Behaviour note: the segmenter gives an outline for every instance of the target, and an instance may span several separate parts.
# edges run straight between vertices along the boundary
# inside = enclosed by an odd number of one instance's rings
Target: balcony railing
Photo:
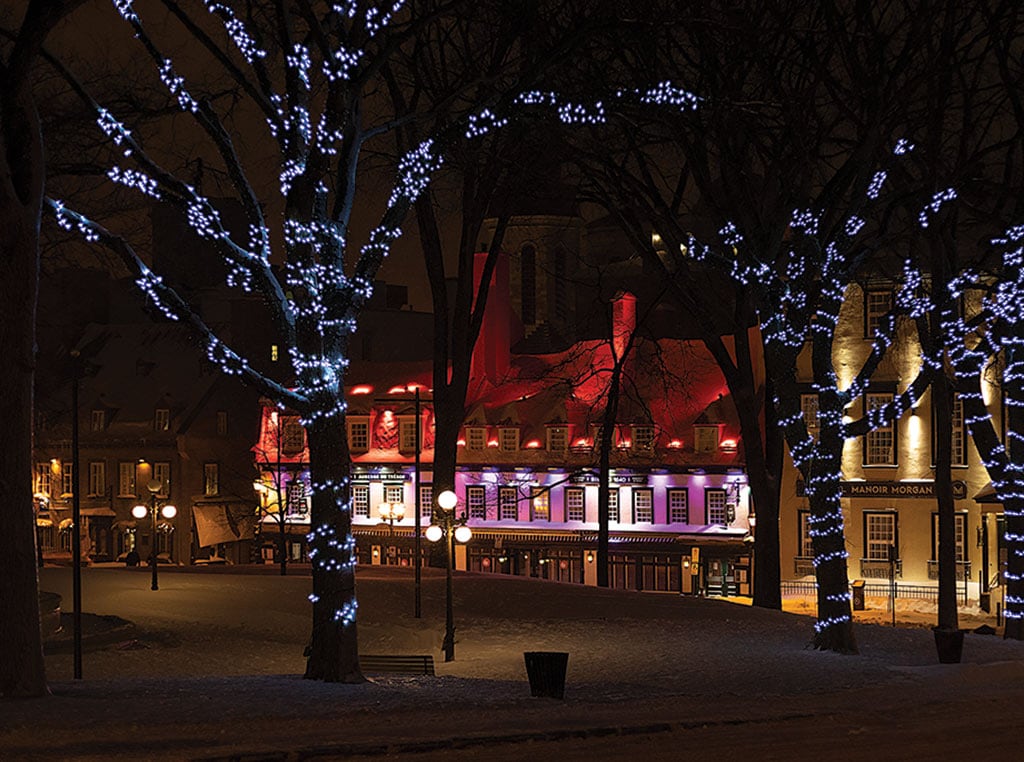
[[[861,578],[874,579],[888,579],[890,572],[890,562],[886,560],[860,558]],[[896,577],[902,577],[902,561],[898,560],[894,563],[895,568],[894,572]]]
[[[956,561],[956,581],[962,582],[970,578],[971,570],[971,561]],[[939,562],[934,560],[928,560],[928,578],[934,580],[938,580],[938,572]]]

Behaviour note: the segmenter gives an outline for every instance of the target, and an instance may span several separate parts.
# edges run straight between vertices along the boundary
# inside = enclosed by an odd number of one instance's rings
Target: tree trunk
[[[11,71],[0,61],[0,269],[0,351],[5,360],[0,365],[0,418],[4,423],[5,449],[0,462],[0,565],[0,697],[29,697],[47,693],[40,626],[35,519],[32,500],[33,388],[36,356],[35,329],[38,282],[38,250],[42,189],[42,145],[38,120],[27,81],[10,81]],[[27,68],[20,75],[28,77]]]
[[[949,630],[958,630],[955,527],[955,505],[952,493],[951,473],[952,391],[948,379],[944,373],[938,373],[932,383],[931,394],[934,426],[935,458],[935,491],[938,515],[938,614],[936,623],[939,628]]]
[[[313,593],[313,621],[305,677],[330,682],[363,682],[358,660],[355,582],[355,546],[351,522],[350,460],[344,418],[319,417],[307,425],[312,491],[310,555],[312,561]]]

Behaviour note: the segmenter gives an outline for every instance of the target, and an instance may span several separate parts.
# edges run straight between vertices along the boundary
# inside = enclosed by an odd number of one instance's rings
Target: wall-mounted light
[[[586,559],[587,563],[593,563],[594,561],[594,555],[592,552],[588,552],[586,556]]]

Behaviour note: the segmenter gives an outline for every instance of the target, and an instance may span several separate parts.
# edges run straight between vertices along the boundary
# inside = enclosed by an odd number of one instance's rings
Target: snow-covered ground
[[[54,696],[0,706],[0,757],[13,758],[204,758],[279,750],[420,751],[416,759],[433,758],[415,744],[453,737],[488,745],[488,757],[516,759],[516,746],[503,758],[501,739],[514,734],[518,743],[549,743],[564,757],[566,744],[587,746],[586,759],[602,758],[598,741],[612,733],[655,739],[642,753],[656,759],[658,738],[678,753],[676,734],[718,733],[723,748],[756,724],[759,738],[794,736],[808,717],[911,717],[910,708],[947,707],[949,716],[990,711],[987,701],[1024,698],[1024,644],[968,633],[961,665],[939,665],[929,629],[857,624],[859,657],[809,650],[813,620],[795,613],[767,611],[724,601],[591,588],[492,575],[455,575],[456,661],[443,664],[439,651],[444,625],[444,576],[431,569],[424,574],[422,620],[414,619],[411,569],[372,567],[359,569],[359,637],[363,653],[433,653],[438,678],[379,678],[360,686],[325,685],[300,679],[309,627],[309,577],[161,571],[160,591],[150,591],[148,573],[122,569],[86,569],[83,587],[84,611],[131,620],[135,629],[116,633],[113,642],[86,649],[83,682],[73,682],[70,653],[54,653],[46,659]],[[565,701],[530,698],[522,654],[537,649],[570,653]],[[40,586],[70,598],[70,573],[64,569],[43,569]],[[988,722],[979,726],[979,742],[1011,742]],[[608,742],[608,759],[627,754]],[[881,610],[866,613],[889,621],[881,600]],[[877,728],[872,734],[875,744],[887,737]],[[930,612],[913,613],[924,624]]]

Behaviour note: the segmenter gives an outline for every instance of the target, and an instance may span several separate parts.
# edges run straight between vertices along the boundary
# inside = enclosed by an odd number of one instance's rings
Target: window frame
[[[668,523],[689,524],[689,493],[687,488],[683,487],[668,487],[666,490],[666,508],[668,516]],[[682,509],[680,514],[678,505],[673,506],[673,498],[678,498],[682,496]],[[681,514],[682,518],[678,518]]]
[[[881,321],[892,309],[894,301],[894,296],[891,288],[865,288],[864,293],[863,311],[864,317],[864,339],[873,339],[878,335],[878,331]],[[885,295],[885,307],[884,311],[878,311],[877,304],[873,304],[872,297],[877,297]]]
[[[203,473],[204,477],[203,482],[204,496],[215,496],[219,495],[219,463],[215,461],[206,461],[203,466]]]
[[[820,430],[820,406],[819,395],[816,393],[801,393],[800,400],[801,412],[808,435],[813,439],[817,440]]]
[[[469,519],[486,520],[487,508],[487,493],[485,485],[466,485],[465,490],[466,512]]]
[[[610,486],[608,490],[608,504],[609,522],[621,523],[621,515],[620,492],[619,488]]]
[[[154,411],[154,431],[170,431],[170,408],[156,408]]]
[[[120,461],[118,464],[118,482],[117,497],[123,497],[138,498],[137,485],[137,474],[136,476],[137,465],[137,461]]]
[[[106,430],[106,411],[103,409],[95,409],[91,410],[90,427],[91,432],[101,432]]]
[[[474,451],[481,451],[487,448],[487,426],[466,426],[466,449]]]
[[[569,429],[567,425],[563,424],[549,425],[546,428],[546,451],[563,453],[568,450],[569,438]],[[561,439],[561,446],[558,442],[559,436]]]
[[[169,498],[171,491],[171,464],[168,460],[167,461],[154,462],[152,473],[154,479],[160,480],[161,484],[160,490],[156,493],[159,498]],[[159,474],[165,474],[163,477]]]
[[[648,452],[654,449],[656,438],[656,432],[654,424],[634,424],[631,430],[632,440],[631,444],[634,451]]]
[[[565,522],[584,522],[586,515],[586,501],[584,488],[580,486],[567,486],[563,491]],[[578,505],[575,503],[578,499]]]
[[[705,521],[708,526],[728,527],[727,514],[728,492],[725,488],[719,487],[706,487],[704,491],[705,515]],[[716,516],[719,510],[721,511],[721,520],[713,520],[713,511]],[[720,508],[717,504],[719,497],[721,501]]]
[[[898,512],[894,509],[872,509],[862,511],[863,555],[864,560],[877,562],[882,561],[889,562],[888,545],[896,546],[896,558],[899,559],[899,539]],[[871,540],[870,520],[883,517],[891,520],[891,535],[892,541],[883,544],[881,540]],[[883,553],[879,548],[885,548]]]
[[[720,426],[716,424],[696,424],[693,426],[694,436],[694,451],[697,453],[710,453],[717,452],[720,444]],[[702,441],[702,435],[713,434],[714,438],[714,443],[712,447],[708,448],[704,445],[708,444]]]
[[[418,485],[419,489],[420,506],[421,524],[423,519],[431,520],[433,514],[432,509],[433,491],[433,487],[432,483],[421,483]]]
[[[811,514],[810,510],[800,508],[797,512],[797,558],[806,559],[813,559],[814,555],[813,542],[813,538],[810,533],[811,529]]]
[[[520,428],[516,426],[503,426],[499,428],[499,450],[503,452],[518,452],[521,448],[521,441],[520,443],[521,432]]]
[[[654,524],[654,503],[653,488],[637,486],[632,488],[631,492],[632,514],[632,524],[643,524]],[[641,496],[643,496],[649,501],[648,505],[644,507],[645,515],[649,509],[649,518],[641,518],[640,515],[641,506],[639,505]]]
[[[898,430],[897,419],[889,420],[887,425],[873,428],[862,437],[862,464],[866,467],[875,467],[890,468],[898,466]],[[872,406],[873,400],[880,398],[888,398],[880,407],[891,404],[895,398],[895,391],[869,391],[864,394],[863,407],[865,418],[876,408]],[[890,451],[890,460],[883,462],[877,462],[872,459],[872,447],[877,449],[879,445],[872,442],[886,435],[891,438]]]
[[[370,446],[370,426],[368,417],[357,417],[346,420],[347,428],[348,445],[350,452],[361,453],[369,452]]]
[[[102,460],[89,462],[89,486],[88,495],[94,497],[101,496],[105,496],[107,492],[106,467],[106,462]]]
[[[536,486],[531,488],[530,503],[530,521],[543,521],[550,522],[550,490],[545,487]]]
[[[519,521],[519,496],[518,487],[511,485],[501,485],[498,489],[498,518],[502,521]],[[511,495],[511,502],[507,501]]]
[[[369,484],[364,483],[360,484],[352,484],[350,494],[353,516],[369,518],[370,514],[370,488]]]
[[[959,564],[965,563],[969,560],[968,556],[967,537],[968,512],[958,511],[954,515],[955,520],[954,525],[955,534],[956,556],[955,562]],[[931,527],[931,562],[938,563],[938,523],[939,515],[937,511],[933,511]]]
[[[305,430],[300,421],[299,416],[279,416],[279,427],[280,449],[283,454],[291,456],[301,454],[306,448],[306,437]]]

